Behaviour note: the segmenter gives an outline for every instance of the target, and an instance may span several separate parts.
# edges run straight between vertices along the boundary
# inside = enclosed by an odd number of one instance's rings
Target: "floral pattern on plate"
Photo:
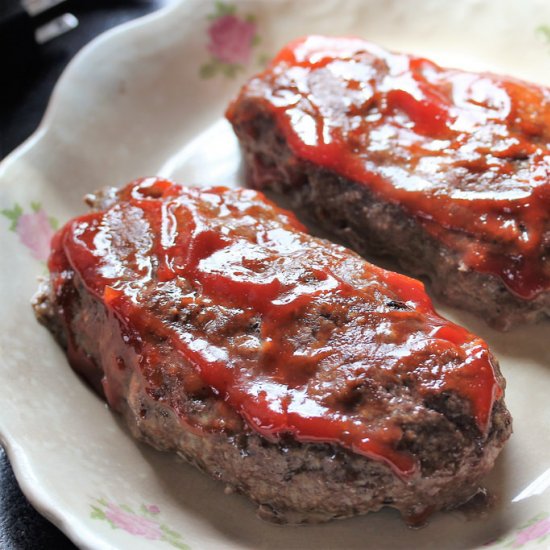
[[[22,244],[28,248],[35,259],[42,261],[46,261],[49,254],[51,239],[59,224],[56,218],[47,215],[40,202],[31,202],[31,212],[25,212],[18,202],[10,209],[4,209],[0,211],[3,216],[10,221],[9,230],[17,234]]]
[[[546,512],[541,512],[522,525],[517,529],[511,533],[494,541],[491,541],[483,546],[488,547],[509,548],[516,549],[523,548],[527,545],[531,548],[535,547],[532,543],[536,543],[536,547],[540,547],[547,540],[550,535],[550,513]]]
[[[210,78],[219,74],[232,78],[248,64],[252,57],[252,51],[260,42],[260,38],[257,32],[257,26],[256,17],[250,13],[243,16],[238,15],[235,5],[216,1],[215,8],[215,13],[209,16],[209,25],[207,31],[209,41],[207,47],[211,57],[209,61],[201,66],[199,75],[203,78]]]
[[[95,505],[91,505],[92,510],[90,514],[91,518],[107,522],[114,529],[122,529],[128,533],[143,539],[163,541],[175,548],[182,550],[190,550],[189,546],[183,542],[182,537],[179,533],[171,529],[163,523],[160,518],[160,509],[157,505],[153,504],[146,505],[142,504],[137,512],[129,506],[125,504],[115,504],[104,499],[97,499]]]

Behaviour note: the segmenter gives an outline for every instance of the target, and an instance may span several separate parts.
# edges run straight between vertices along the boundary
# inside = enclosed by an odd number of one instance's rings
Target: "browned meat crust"
[[[269,441],[250,428],[237,413],[225,408],[219,397],[207,391],[186,392],[174,387],[166,377],[163,396],[145,391],[139,364],[139,354],[129,349],[124,357],[127,375],[120,391],[122,399],[118,406],[134,436],[149,443],[158,449],[173,451],[234,489],[247,495],[259,505],[259,516],[280,523],[315,522],[361,514],[388,506],[396,508],[411,521],[429,511],[454,507],[469,499],[477,490],[482,477],[492,468],[495,459],[511,432],[511,419],[502,399],[495,401],[487,435],[480,433],[471,415],[468,404],[454,394],[442,393],[416,405],[407,421],[407,410],[399,410],[404,435],[399,446],[418,458],[421,468],[412,478],[399,477],[388,465],[330,443],[302,443],[288,435],[275,442]],[[119,324],[107,314],[104,305],[87,290],[75,273],[67,273],[61,292],[54,292],[48,281],[44,282],[34,300],[36,316],[54,335],[62,347],[66,347],[69,337],[76,338],[74,344],[88,361],[80,371],[98,390],[112,350],[128,348]],[[193,368],[165,341],[159,339],[157,345],[162,362],[159,373],[180,369],[187,377],[194,376]],[[163,397],[172,392],[178,392],[178,407],[199,426],[210,427],[222,418],[227,429],[206,430],[199,435],[185,425]],[[116,200],[116,194],[109,191],[88,199],[90,203],[104,209]],[[65,310],[63,296],[71,295],[70,311]],[[503,388],[504,382],[496,365],[496,374]]]
[[[312,36],[293,41],[282,49],[266,70],[249,80],[226,112],[243,148],[247,182],[253,188],[276,191],[334,235],[339,236],[359,253],[391,256],[407,274],[428,277],[434,294],[449,304],[475,313],[502,331],[524,322],[535,322],[550,315],[550,244],[548,139],[550,124],[550,89],[510,78],[442,68],[426,59],[386,51],[361,39]]]
[[[388,256],[410,275],[428,277],[434,294],[448,304],[477,314],[495,328],[506,330],[525,322],[536,322],[550,315],[550,292],[542,293],[530,301],[523,300],[509,291],[498,277],[468,269],[461,260],[461,254],[434,238],[399,205],[384,201],[366,187],[344,178],[330,171],[296,157],[289,148],[269,112],[257,98],[244,96],[237,102],[231,122],[242,146],[247,185],[257,189],[270,189],[284,196],[294,208],[299,210],[363,255]]]

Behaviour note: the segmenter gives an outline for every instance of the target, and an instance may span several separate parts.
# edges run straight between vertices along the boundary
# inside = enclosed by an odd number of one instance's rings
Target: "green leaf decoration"
[[[255,35],[254,35],[251,41],[251,46],[254,47],[255,47],[260,44],[261,40],[260,36],[257,34]]]
[[[36,213],[40,211],[41,209],[41,203],[37,201],[32,201],[31,204],[32,211]]]
[[[172,530],[168,528],[165,524],[162,524],[159,526],[162,532],[167,536],[173,538],[181,538],[181,535],[175,531]]]
[[[271,58],[267,53],[263,53],[257,56],[257,64],[264,67],[268,64]]]
[[[9,227],[9,231],[15,231],[17,226],[17,222],[23,213],[23,210],[19,204],[15,202],[13,209],[3,209],[0,213],[8,219],[11,223]]]
[[[223,64],[222,66],[222,70],[224,75],[229,78],[234,78],[238,72],[243,70],[245,68],[244,67],[238,64]]]
[[[229,15],[234,15],[236,11],[236,9],[234,5],[223,3],[225,2],[218,1],[215,3],[216,13],[215,17],[221,17]]]
[[[181,550],[191,550],[191,549],[188,545],[183,542],[179,540],[174,540],[171,538],[167,536],[163,536],[161,540],[165,541],[166,542],[172,546]]]
[[[218,69],[217,65],[211,62],[212,63],[205,64],[200,67],[200,69],[199,74],[201,78],[206,79],[212,78],[216,74]]]
[[[103,510],[95,506],[92,506],[92,511],[90,514],[91,519],[107,520],[107,518]]]
[[[547,513],[541,512],[522,525],[520,529],[524,529],[531,526],[540,521],[544,519],[549,515]]]
[[[550,42],[550,25],[542,25],[538,27],[537,26],[536,32],[538,32],[549,44]]]
[[[56,231],[59,227],[59,222],[56,217],[50,216],[48,219],[50,225],[53,230]]]

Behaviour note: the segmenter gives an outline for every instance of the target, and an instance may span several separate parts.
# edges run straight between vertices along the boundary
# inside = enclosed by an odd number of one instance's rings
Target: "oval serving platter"
[[[171,455],[160,453],[136,442],[103,402],[71,371],[64,356],[45,329],[36,323],[29,303],[40,276],[44,275],[49,239],[56,226],[84,210],[82,195],[105,185],[121,185],[138,176],[160,174],[193,185],[240,185],[238,145],[222,115],[226,106],[246,77],[259,70],[286,41],[306,34],[357,35],[392,49],[425,55],[445,65],[504,73],[550,85],[550,4],[545,0],[416,0],[299,0],[229,1],[187,0],[104,34],[85,48],[71,63],[58,83],[39,131],[0,164],[0,230],[3,315],[0,320],[0,439],[9,455],[21,487],[36,508],[83,548],[277,549],[546,548],[550,543],[550,433],[548,429],[550,382],[550,323],[520,328],[503,336],[473,317],[441,306],[438,310],[487,339],[498,358],[508,382],[507,402],[515,420],[515,432],[486,483],[492,505],[468,514],[458,511],[436,514],[422,530],[407,529],[396,512],[386,510],[363,517],[316,525],[284,528],[257,520],[252,503],[240,495],[225,495],[222,486]]]

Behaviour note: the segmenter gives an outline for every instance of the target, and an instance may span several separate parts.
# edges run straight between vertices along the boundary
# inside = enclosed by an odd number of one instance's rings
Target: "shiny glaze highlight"
[[[367,186],[389,202],[398,203],[421,223],[428,232],[459,253],[464,268],[497,275],[516,296],[529,300],[550,288],[550,93],[547,88],[505,77],[442,68],[429,60],[409,55],[390,53],[361,39],[312,36],[291,43],[280,52],[267,70],[246,84],[249,93],[262,98],[295,155]]]
[[[232,429],[223,420],[225,406],[237,412],[256,431],[272,441],[291,433],[298,441],[334,443],[389,465],[402,476],[411,475],[419,466],[412,455],[398,447],[405,421],[389,414],[391,400],[400,399],[410,406],[405,418],[415,421],[414,403],[445,393],[456,394],[467,401],[481,435],[488,431],[493,404],[502,394],[487,346],[482,340],[437,315],[420,282],[369,264],[345,248],[309,236],[293,215],[274,206],[259,193],[247,190],[185,188],[169,181],[151,178],[137,181],[121,190],[113,206],[72,220],[56,234],[49,263],[54,291],[61,294],[68,279],[80,281],[103,305],[122,335],[120,349],[109,350],[114,357],[101,382],[110,405],[119,409],[119,388],[124,376],[125,348],[130,348],[137,360],[148,395],[164,400],[186,424],[191,421],[180,411],[177,393],[158,392],[170,375],[182,392],[205,385],[220,402],[219,416],[211,429]],[[163,365],[162,346],[176,349],[186,363],[192,365],[197,376],[183,378],[176,365]],[[67,317],[71,363],[85,362],[71,333],[70,321]],[[63,304],[68,313],[75,295],[68,295]],[[390,394],[393,386],[400,386],[403,396]]]

